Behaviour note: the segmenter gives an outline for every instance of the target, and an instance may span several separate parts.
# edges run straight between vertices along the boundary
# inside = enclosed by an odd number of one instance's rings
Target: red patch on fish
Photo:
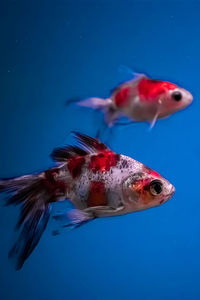
[[[141,101],[152,100],[158,100],[157,97],[161,95],[163,93],[174,89],[178,87],[174,84],[173,83],[156,80],[153,80],[145,78],[141,80],[138,85],[138,90]]]
[[[106,192],[105,186],[103,182],[93,181],[91,183],[88,197],[87,202],[88,207],[101,206],[105,206],[107,205],[107,201]]]
[[[80,156],[76,157],[74,157],[70,159],[69,160],[67,165],[68,167],[68,169],[73,178],[76,178],[81,174],[82,168],[85,162],[85,158]]]
[[[115,94],[115,102],[116,106],[121,107],[123,107],[127,105],[129,101],[130,91],[131,91],[131,87],[125,87],[121,89]]]
[[[112,167],[116,166],[119,160],[119,155],[110,151],[105,151],[98,154],[91,156],[91,159],[88,167],[94,172],[102,172],[109,171],[111,167]]]
[[[146,171],[146,172],[154,177],[160,178],[161,177],[159,173],[146,166],[144,167],[144,171]]]
[[[53,196],[63,195],[66,191],[68,187],[66,183],[60,180],[56,180],[56,177],[59,172],[59,170],[57,169],[51,169],[44,172],[45,173],[45,177],[43,180],[43,182],[45,186],[48,190]]]

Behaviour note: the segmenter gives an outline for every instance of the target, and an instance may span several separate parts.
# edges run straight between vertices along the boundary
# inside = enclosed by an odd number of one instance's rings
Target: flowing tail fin
[[[9,194],[11,194],[7,201],[6,205],[21,205],[21,212],[20,217],[16,226],[17,229],[22,229],[17,240],[12,248],[9,253],[9,257],[17,259],[16,268],[17,270],[21,268],[26,260],[32,252],[38,243],[47,225],[49,219],[50,213],[50,203],[54,200],[52,199],[53,195],[51,189],[49,188],[49,184],[48,180],[40,175],[28,175],[12,179],[0,180],[0,192],[6,192]]]
[[[100,110],[104,113],[105,117],[105,122],[106,122],[108,126],[112,126],[113,124],[119,116],[117,111],[114,105],[113,106],[113,101],[109,98],[105,99],[99,98],[89,98],[78,102],[79,105],[85,107],[89,107],[95,109]]]

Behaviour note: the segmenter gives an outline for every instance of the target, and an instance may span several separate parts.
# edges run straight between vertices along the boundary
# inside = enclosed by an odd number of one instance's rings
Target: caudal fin
[[[78,103],[80,106],[91,107],[91,108],[105,110],[106,108],[109,104],[111,100],[110,99],[106,99],[98,98],[92,97],[94,98],[89,98],[78,102]]]
[[[118,117],[118,113],[116,109],[113,104],[112,100],[108,98],[107,99],[97,98],[89,98],[78,102],[79,105],[84,107],[88,107],[99,110],[103,112],[105,117],[105,122],[106,122],[108,126],[112,126],[115,121]]]
[[[0,192],[7,192],[10,196],[7,201],[6,205],[21,205],[21,212],[20,217],[16,226],[18,229],[22,229],[17,240],[12,248],[9,253],[9,257],[16,259],[16,268],[17,270],[21,268],[26,260],[32,252],[40,240],[41,236],[45,229],[49,219],[50,213],[50,204],[52,195],[48,190],[44,180],[41,176],[37,175],[28,175],[12,179],[4,180],[0,180]]]

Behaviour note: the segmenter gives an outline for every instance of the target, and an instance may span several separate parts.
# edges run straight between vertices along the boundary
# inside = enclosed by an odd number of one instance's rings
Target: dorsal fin
[[[74,146],[68,146],[64,147],[61,147],[55,148],[51,154],[52,159],[56,161],[61,162],[65,161],[75,156],[84,156],[88,153],[86,151],[78,147]]]
[[[98,139],[90,137],[90,136],[85,135],[78,132],[73,131],[74,134],[76,138],[77,139],[80,146],[82,148],[89,153],[101,152],[102,151],[106,150],[110,150],[105,144],[101,143]]]
[[[110,94],[111,96],[116,93],[121,89],[126,86],[130,86],[133,87],[133,86],[138,84],[139,81],[143,78],[148,78],[147,75],[140,73],[142,74],[138,73],[133,73],[136,74],[133,78],[127,81],[128,80],[120,82],[117,86],[112,89],[111,88]]]
[[[52,153],[51,155],[52,159],[59,162],[63,162],[73,157],[78,156],[84,156],[91,153],[101,152],[105,150],[109,150],[109,148],[98,140],[98,139],[93,138],[83,134],[73,131],[72,133],[74,134],[76,139],[77,139],[79,146],[70,146],[55,148]]]

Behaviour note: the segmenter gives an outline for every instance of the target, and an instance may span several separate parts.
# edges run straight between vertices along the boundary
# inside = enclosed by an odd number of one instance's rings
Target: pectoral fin
[[[157,112],[154,117],[150,123],[149,131],[150,130],[155,126],[155,125],[158,118],[159,113]]]
[[[158,101],[158,105],[157,110],[153,118],[150,122],[150,126],[149,130],[151,130],[155,125],[160,113],[160,109],[162,104],[162,100],[160,98]]]

